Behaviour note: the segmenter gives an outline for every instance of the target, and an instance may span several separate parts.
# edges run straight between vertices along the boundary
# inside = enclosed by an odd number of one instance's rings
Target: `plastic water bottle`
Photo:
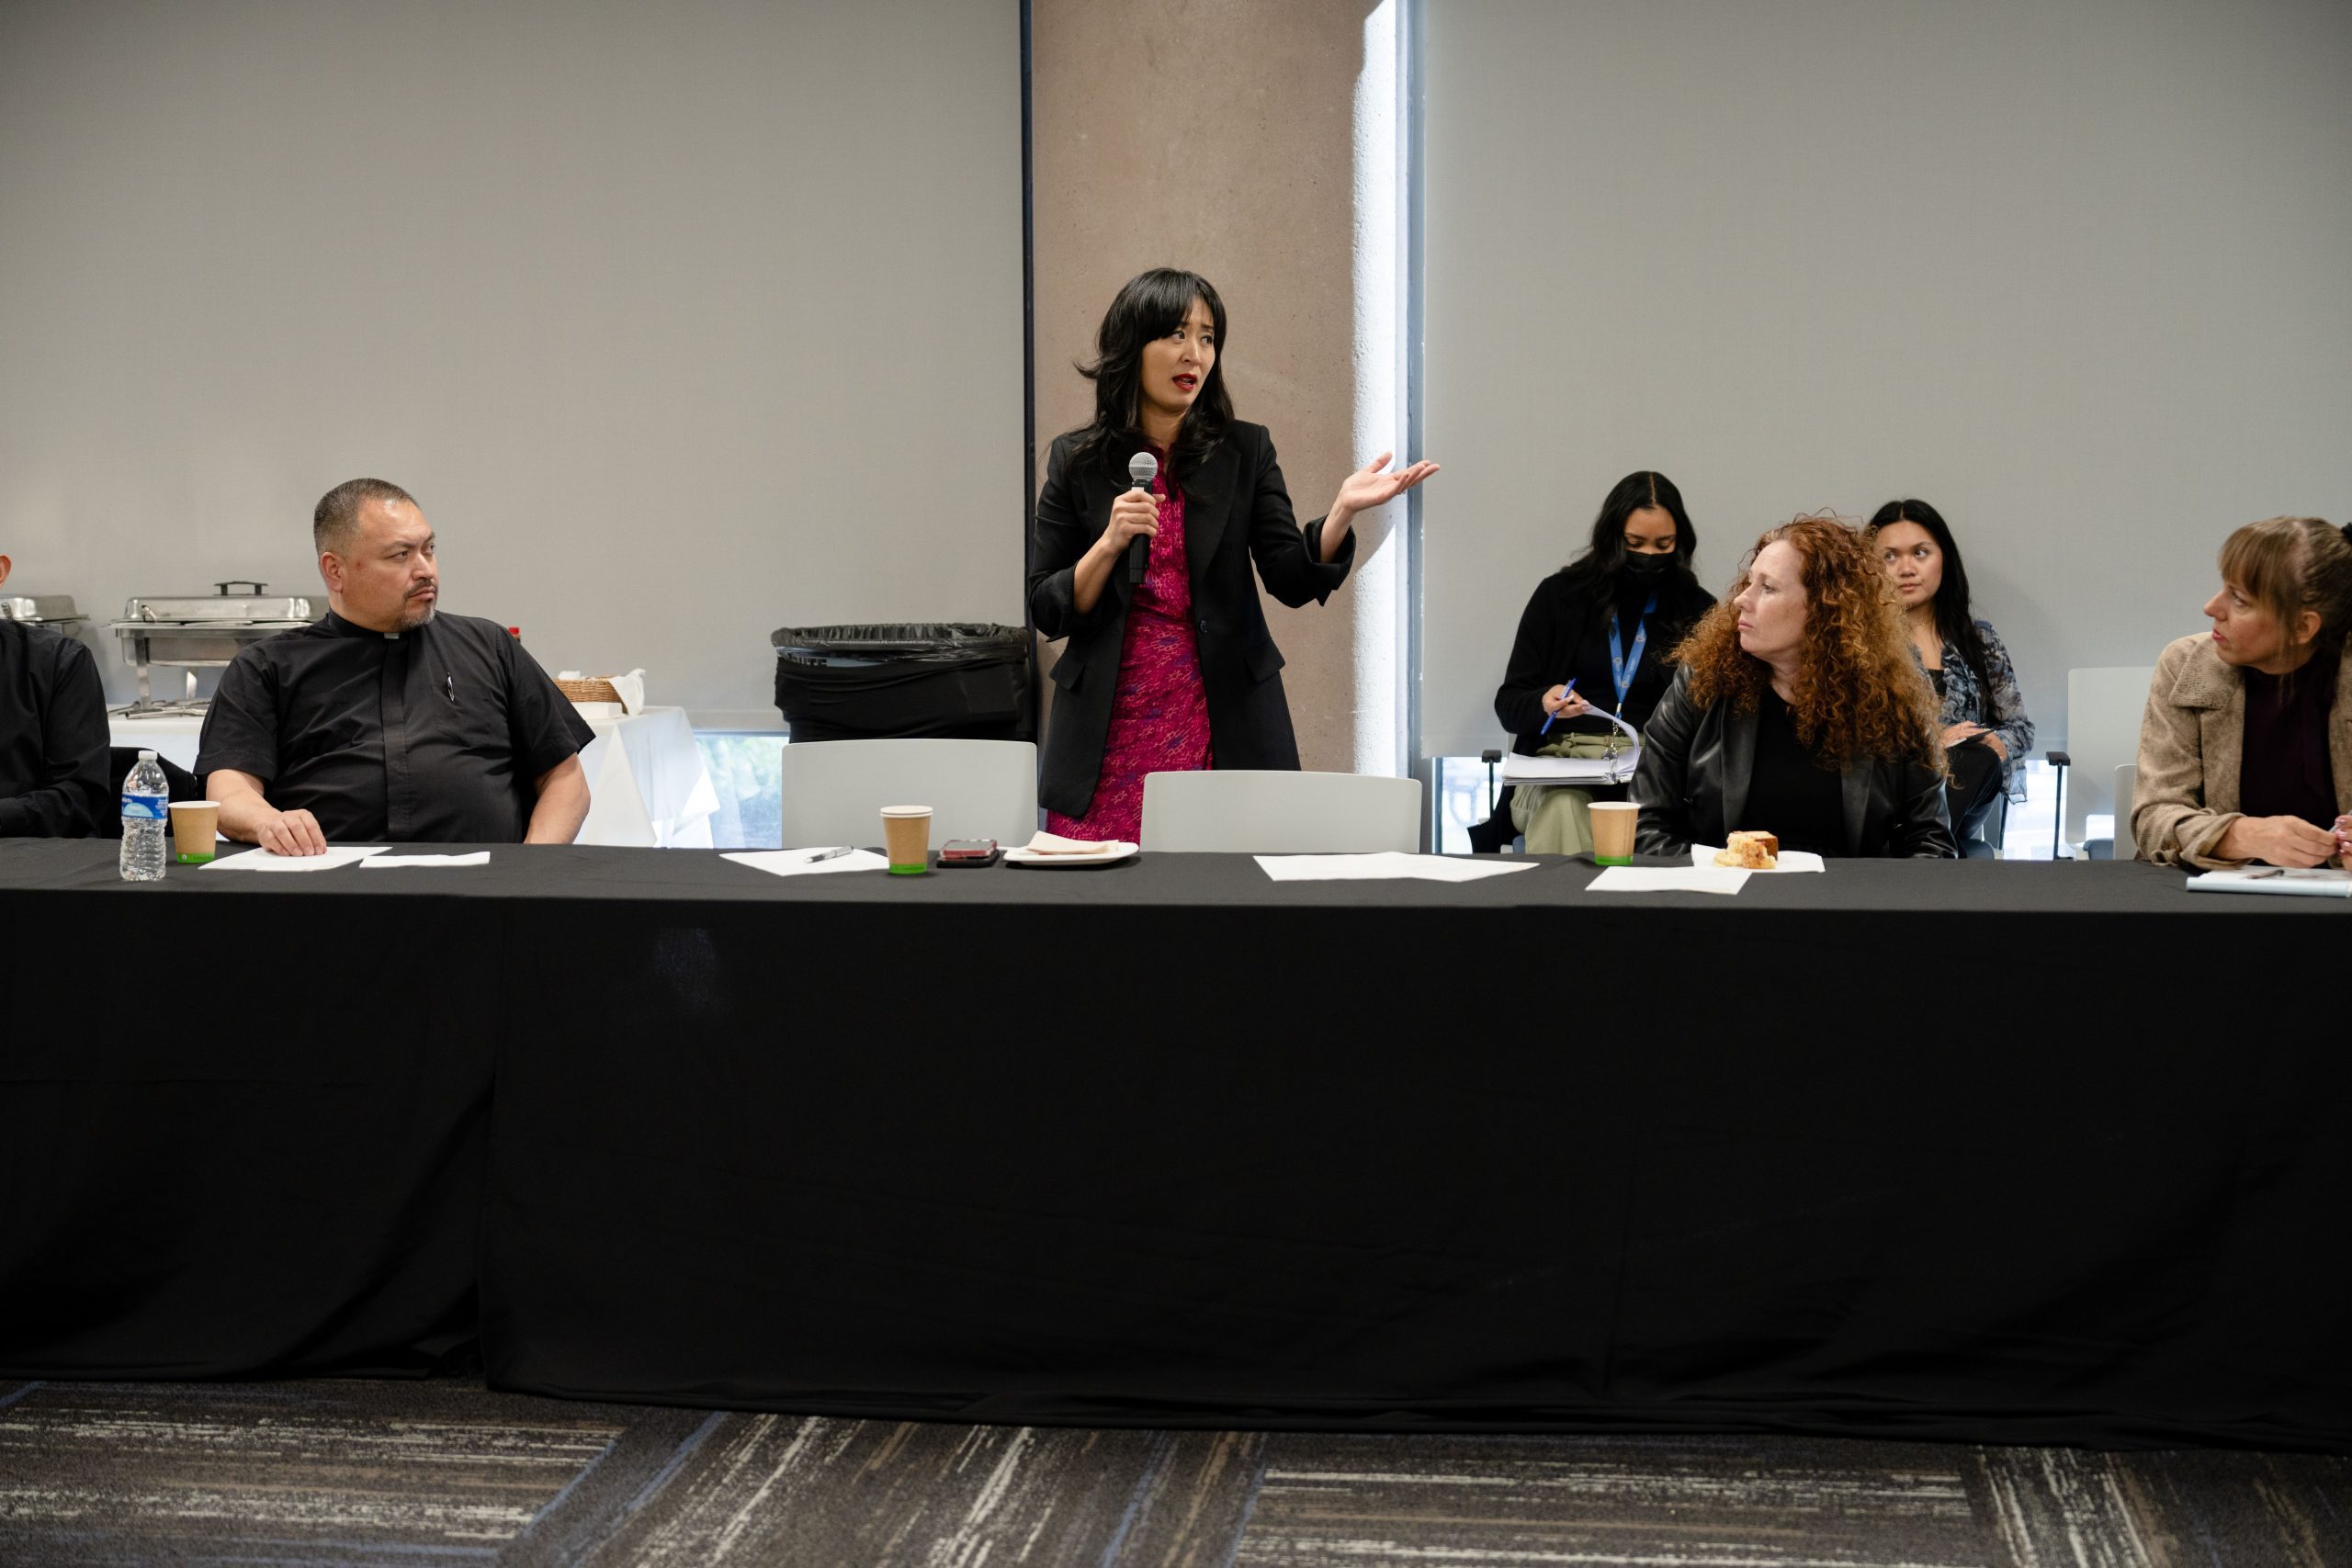
[[[167,783],[153,750],[140,750],[137,763],[125,779],[121,798],[121,835],[119,860],[119,875],[125,881],[153,881],[164,878],[167,854]]]

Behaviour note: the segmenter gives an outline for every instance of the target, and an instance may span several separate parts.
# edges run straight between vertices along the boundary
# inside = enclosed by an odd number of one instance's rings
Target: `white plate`
[[[1779,874],[1797,873],[1821,873],[1826,871],[1825,861],[1817,853],[1786,849],[1779,853],[1776,866],[1755,871],[1755,874]],[[1714,856],[1723,847],[1694,844],[1690,852],[1693,866],[1702,869],[1715,869]]]
[[[1004,850],[1003,860],[1008,864],[1038,867],[1096,867],[1115,863],[1134,856],[1139,852],[1139,846],[1134,842],[1116,841],[1102,853],[1083,855],[1037,853],[1024,846]]]

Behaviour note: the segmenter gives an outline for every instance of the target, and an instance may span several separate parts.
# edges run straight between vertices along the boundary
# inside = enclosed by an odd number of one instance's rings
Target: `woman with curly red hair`
[[[1646,726],[1632,795],[1640,810],[1637,847],[1644,854],[1685,856],[1694,842],[1724,845],[1735,829],[1773,832],[1783,847],[1833,856],[1951,858],[1956,854],[1945,802],[1945,775],[1934,694],[1912,654],[1901,615],[1878,562],[1858,531],[1831,517],[1808,515],[1764,534],[1725,602],[1712,609],[1677,650],[1677,679]]]

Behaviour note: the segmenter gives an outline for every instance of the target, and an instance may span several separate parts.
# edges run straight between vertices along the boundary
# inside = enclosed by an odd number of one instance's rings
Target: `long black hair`
[[[1609,597],[1625,568],[1624,525],[1633,513],[1653,507],[1665,510],[1673,520],[1676,533],[1672,570],[1676,590],[1700,590],[1691,566],[1698,541],[1679,488],[1662,473],[1639,470],[1624,477],[1609,492],[1595,521],[1589,544],[1565,570],[1570,585],[1585,597],[1598,601]]]
[[[1172,333],[1183,323],[1196,299],[1207,306],[1211,318],[1216,355],[1181,425],[1176,448],[1170,456],[1171,479],[1193,473],[1226,437],[1235,417],[1223,374],[1227,339],[1227,312],[1216,289],[1205,278],[1188,271],[1163,267],[1147,271],[1131,279],[1115,297],[1099,327],[1096,359],[1077,368],[1094,385],[1095,407],[1092,421],[1079,434],[1072,456],[1080,462],[1101,462],[1122,471],[1140,437],[1140,358],[1146,344]]]
[[[1973,614],[1968,579],[1961,554],[1947,523],[1931,504],[1915,498],[1886,502],[1872,515],[1864,532],[1871,537],[1897,522],[1909,522],[1924,529],[1935,542],[1942,556],[1940,583],[1932,603],[1934,620],[1940,638],[1956,650],[1974,677],[1986,705],[1985,727],[1995,728],[2006,718],[1992,676],[1983,637]]]

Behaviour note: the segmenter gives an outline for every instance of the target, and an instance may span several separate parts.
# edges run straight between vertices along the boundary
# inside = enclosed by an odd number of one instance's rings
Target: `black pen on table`
[[[1566,697],[1573,694],[1577,679],[1572,676],[1566,683],[1563,694],[1564,704]],[[1557,715],[1548,715],[1538,735],[1548,734],[1549,729]]]

